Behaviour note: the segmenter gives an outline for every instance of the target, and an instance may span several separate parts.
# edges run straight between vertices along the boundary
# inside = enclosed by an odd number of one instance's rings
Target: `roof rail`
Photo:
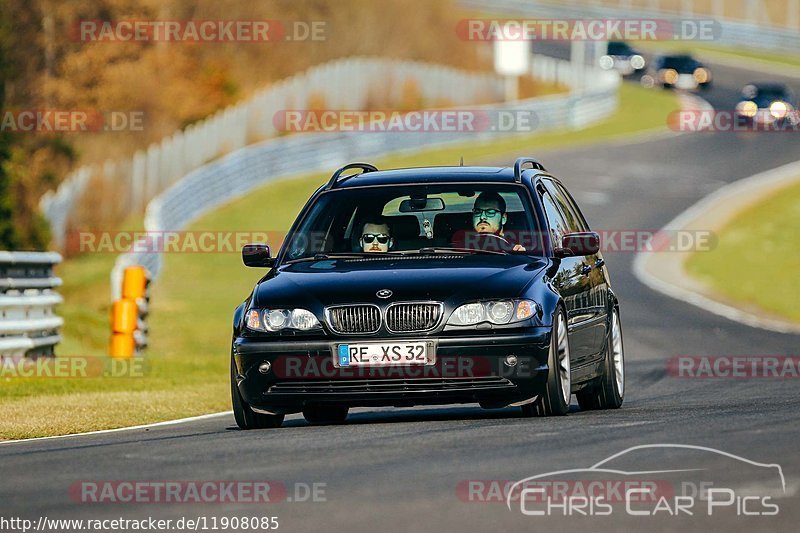
[[[378,169],[373,165],[367,163],[355,162],[356,163],[351,163],[344,166],[339,169],[333,174],[325,188],[325,190],[334,189],[341,175],[346,171],[352,169],[359,169],[363,170],[360,174],[377,171]],[[359,174],[347,175],[344,179],[351,177]]]
[[[514,178],[517,183],[522,183],[522,177],[523,165],[527,164],[531,164],[532,168],[545,171],[546,170],[542,164],[538,160],[528,157],[520,157],[515,161],[514,168]]]

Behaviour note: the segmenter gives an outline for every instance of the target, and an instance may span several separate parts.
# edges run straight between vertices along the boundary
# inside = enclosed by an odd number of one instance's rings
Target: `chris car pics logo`
[[[710,447],[681,444],[649,444],[630,447],[588,467],[559,470],[533,475],[515,482],[507,489],[506,502],[508,509],[530,517],[565,516],[608,516],[613,515],[672,518],[683,517],[742,517],[747,516],[770,517],[780,513],[780,500],[790,495],[794,490],[788,491],[781,466],[773,463],[763,463]],[[621,494],[605,490],[585,490],[596,486],[616,488],[615,480],[623,481]]]

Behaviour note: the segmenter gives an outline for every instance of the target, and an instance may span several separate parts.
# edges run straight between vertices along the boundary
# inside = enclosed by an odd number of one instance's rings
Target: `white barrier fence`
[[[104,165],[81,167],[67,176],[56,191],[50,191],[41,198],[40,207],[51,226],[54,246],[60,250],[64,244],[69,219],[90,182],[98,179],[109,185],[118,201],[101,207],[116,212],[121,218],[132,213],[141,212],[150,200],[186,174],[223,155],[264,139],[275,137],[280,133],[273,122],[275,114],[282,110],[318,108],[359,110],[378,105],[389,106],[403,101],[422,107],[462,106],[503,100],[503,80],[494,74],[468,72],[444,66],[418,62],[370,58],[349,58],[334,61],[313,67],[302,73],[277,83],[259,92],[248,100],[220,111],[216,114],[134,154],[129,160],[107,161]]]
[[[594,4],[609,8],[623,9],[629,12],[633,9],[639,9],[643,8],[651,12],[663,14],[679,15],[683,17],[692,18],[712,17],[720,21],[737,22],[760,27],[776,26],[789,29],[800,30],[800,0],[681,0],[677,2],[673,0],[588,0]],[[586,3],[585,0],[560,0],[563,2],[575,4]]]
[[[719,0],[682,0],[678,2],[671,0],[647,0],[646,5],[628,0],[549,0],[462,0],[462,4],[471,8],[511,16],[515,14],[533,19],[589,19],[594,18],[623,19],[640,18],[666,20],[675,24],[686,19],[713,19],[719,24],[720,34],[712,41],[696,41],[702,44],[716,45],[745,49],[750,48],[779,51],[794,54],[800,49],[800,0],[786,0],[785,12],[777,14],[771,20],[769,13],[774,11],[766,5],[772,0],[744,0],[746,8],[735,14],[725,10],[725,4]],[[689,46],[695,41],[684,41]]]
[[[56,315],[54,308],[62,302],[62,297],[54,290],[61,285],[61,280],[53,275],[53,266],[61,261],[61,255],[51,252],[13,252],[1,251],[0,256],[0,360],[4,358],[18,359],[27,356],[54,355],[54,347],[61,339],[59,332],[64,320]]]
[[[156,233],[181,230],[201,215],[272,180],[301,173],[321,172],[320,182],[327,179],[334,169],[353,160],[371,160],[388,154],[468,141],[487,141],[510,135],[520,135],[519,131],[486,130],[477,132],[362,132],[306,133],[272,139],[237,151],[191,172],[149,203],[145,217],[145,231]],[[585,87],[573,86],[573,92],[497,105],[470,107],[493,113],[522,113],[534,118],[533,128],[538,132],[561,128],[580,129],[611,115],[617,110],[620,76],[614,72],[590,69],[576,73],[568,62],[539,56],[533,60],[533,75],[572,84],[584,80],[588,82]],[[161,253],[134,252],[119,256],[112,273],[111,281],[114,298],[118,298],[123,269],[131,265],[144,265],[156,278],[160,271]],[[520,153],[529,151],[521,146]]]

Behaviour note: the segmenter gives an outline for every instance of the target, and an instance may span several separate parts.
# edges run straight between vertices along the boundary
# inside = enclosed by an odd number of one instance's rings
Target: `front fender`
[[[234,337],[239,336],[240,333],[243,326],[243,322],[245,309],[247,302],[243,302],[236,307],[234,311],[233,318],[233,331]]]
[[[535,301],[542,309],[543,314],[541,320],[543,326],[552,326],[552,320],[561,300],[561,298],[554,286],[545,280],[541,282],[534,283],[529,289],[524,297]]]

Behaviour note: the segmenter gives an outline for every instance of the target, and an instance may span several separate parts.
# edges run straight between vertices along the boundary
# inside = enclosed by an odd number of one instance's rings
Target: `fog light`
[[[506,356],[505,360],[505,364],[510,367],[516,366],[518,362],[518,360],[517,356],[513,354],[510,354]]]
[[[270,371],[271,367],[271,363],[267,361],[265,361],[260,364],[258,368],[259,372],[263,374],[267,374]]]

